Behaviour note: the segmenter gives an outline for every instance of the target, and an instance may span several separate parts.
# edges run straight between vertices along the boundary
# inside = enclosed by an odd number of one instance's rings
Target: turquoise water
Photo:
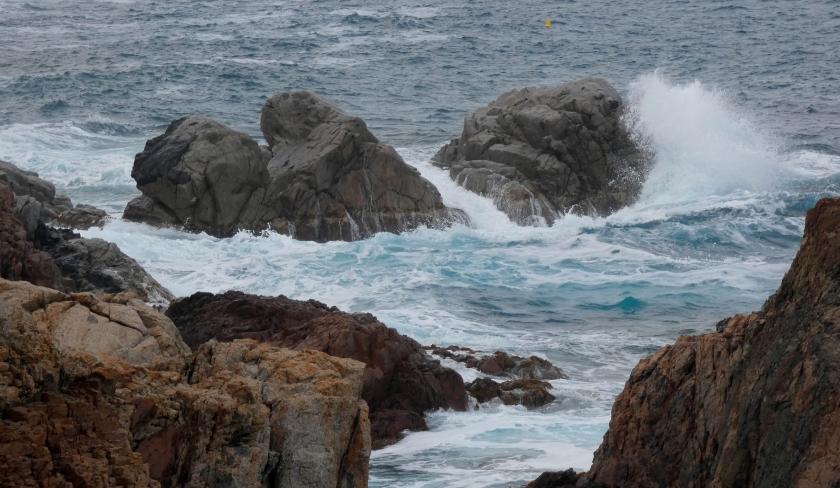
[[[258,109],[267,94],[293,88],[312,88],[357,114],[439,188],[447,204],[467,211],[474,225],[442,231],[424,229],[398,236],[385,233],[361,242],[319,244],[241,234],[226,240],[118,221],[84,234],[113,240],[176,294],[231,289],[317,299],[346,310],[366,311],[424,343],[449,344],[546,356],[569,373],[572,379],[554,381],[558,401],[538,412],[496,405],[466,413],[438,412],[430,416],[431,429],[373,454],[371,487],[513,487],[547,469],[586,468],[608,424],[611,404],[637,360],[680,335],[708,331],[725,316],[758,308],[780,281],[798,246],[805,212],[821,196],[840,194],[840,118],[837,2],[652,2],[643,7],[599,2],[391,2],[384,4],[341,2],[93,2],[0,2],[0,157],[41,173],[78,201],[98,205],[117,216],[136,191],[129,175],[134,154],[170,120],[188,113],[206,114],[258,137]],[[465,113],[511,87],[559,82],[590,75],[607,76],[626,97],[640,137],[657,152],[656,163],[638,203],[605,219],[567,217],[550,228],[516,227],[488,201],[459,188],[427,161],[446,140],[458,133]],[[553,29],[544,29],[544,18],[553,18]]]

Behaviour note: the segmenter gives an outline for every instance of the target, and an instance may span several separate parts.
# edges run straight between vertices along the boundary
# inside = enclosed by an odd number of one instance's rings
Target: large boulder
[[[404,429],[421,430],[427,427],[422,413],[431,409],[449,408],[462,411],[466,409],[466,395],[463,381],[457,373],[427,356],[417,342],[384,325],[369,314],[348,314],[315,301],[296,301],[283,296],[263,297],[230,291],[223,294],[198,293],[173,302],[167,312],[188,344],[195,347],[209,340],[228,341],[243,338],[255,339],[294,349],[313,349],[335,356],[355,359],[366,364],[362,395],[369,405],[374,446],[380,446],[397,441]]]
[[[217,122],[201,117],[187,117],[172,122],[164,134],[148,141],[143,152],[137,154],[131,174],[143,195],[129,202],[124,213],[124,218],[156,225],[178,225],[192,231],[204,231],[215,236],[229,236],[241,229],[262,230],[264,223],[258,221],[264,197],[264,187],[268,178],[266,163],[267,159],[256,142],[247,135],[233,130]]]
[[[379,232],[397,233],[422,226],[441,227],[468,220],[463,212],[447,208],[435,187],[402,159],[391,146],[380,143],[370,132],[362,120],[345,114],[337,107],[309,92],[300,91],[272,96],[262,109],[261,128],[269,146],[261,148],[247,136],[208,119],[191,117],[174,121],[163,135],[148,141],[143,152],[137,155],[132,172],[142,195],[128,203],[123,218],[155,225],[173,225],[226,238],[240,230],[256,232],[271,230],[305,240],[321,241],[362,239]]]
[[[823,199],[808,213],[801,248],[780,287],[759,312],[732,317],[718,324],[716,332],[698,336],[683,337],[639,362],[614,404],[610,426],[595,456],[590,472],[581,478],[578,486],[632,487],[784,487],[835,488],[840,482],[840,318],[840,199]]]
[[[108,216],[105,211],[88,205],[74,205],[70,199],[63,195],[57,194],[53,184],[40,178],[37,173],[24,170],[8,162],[0,161],[0,181],[10,186],[15,195],[15,213],[24,225],[31,240],[39,222],[44,222],[60,227],[84,230],[93,227],[101,227],[107,222]]]
[[[248,340],[204,344],[193,354],[181,340],[170,319],[138,301],[118,296],[69,295],[27,283],[0,280],[0,486],[87,486],[91,487],[220,486],[261,487],[278,486],[366,488],[370,442],[366,404],[360,399],[364,364],[312,351],[294,351]]]
[[[601,217],[631,203],[638,195],[645,174],[648,158],[633,141],[622,120],[623,106],[618,92],[604,79],[588,79],[551,87],[525,88],[505,93],[485,107],[480,108],[466,118],[461,136],[443,147],[434,157],[434,164],[449,170],[451,178],[468,190],[492,198],[498,208],[520,225],[551,223],[567,212]]]

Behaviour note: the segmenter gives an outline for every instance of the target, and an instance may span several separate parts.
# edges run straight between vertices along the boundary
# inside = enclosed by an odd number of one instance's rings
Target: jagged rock
[[[362,120],[345,114],[335,106],[311,93],[302,91],[276,95],[268,100],[262,110],[261,127],[270,147],[262,148],[245,135],[205,118],[193,117],[174,121],[163,135],[148,141],[143,152],[136,156],[132,173],[143,195],[129,202],[123,218],[158,225],[175,225],[225,238],[240,230],[259,232],[269,229],[304,240],[322,241],[363,239],[379,232],[401,232],[421,226],[441,227],[468,220],[463,212],[447,208],[433,185],[422,177],[416,169],[405,163],[392,147],[381,143],[370,133]]]
[[[614,404],[610,426],[596,454],[590,471],[578,486],[591,486],[583,481],[611,487],[746,487],[837,487],[840,480],[840,344],[840,199],[823,199],[808,213],[801,248],[777,291],[758,313],[734,316],[718,326],[715,333],[683,337],[639,362]]]
[[[552,388],[551,384],[545,381],[530,379],[523,379],[511,380],[500,383],[488,378],[478,378],[466,386],[468,391],[480,404],[498,398],[506,405],[522,405],[530,409],[541,407],[554,401],[555,397],[548,392]]]
[[[0,486],[131,486],[135,487],[172,486],[333,486],[341,488],[366,488],[370,440],[366,406],[360,398],[364,364],[312,351],[294,351],[248,340],[220,343],[211,340],[191,355],[169,319],[138,301],[113,296],[69,295],[26,283],[0,280]]]
[[[443,147],[434,158],[434,164],[449,170],[451,178],[464,188],[489,198],[516,223],[527,225],[544,222],[549,224],[567,212],[589,215],[606,215],[633,202],[638,195],[649,158],[633,142],[621,119],[623,108],[619,93],[604,79],[587,79],[552,87],[528,88],[508,92],[466,118],[461,136]]]
[[[122,252],[117,245],[97,238],[83,238],[69,230],[52,229],[42,225],[36,233],[36,246],[50,255],[61,273],[61,289],[70,292],[92,292],[99,291],[108,293],[131,292],[148,303],[165,307],[175,297],[151,276],[133,259]]]
[[[492,354],[487,354],[468,348],[456,346],[440,347],[434,345],[424,348],[433,354],[442,357],[461,363],[470,368],[476,369],[486,374],[497,376],[504,376],[516,379],[534,379],[545,380],[568,379],[568,375],[559,368],[544,359],[534,356],[526,358],[506,353],[502,351],[497,351]]]
[[[136,156],[131,174],[143,195],[129,202],[124,213],[124,219],[146,222],[155,225],[182,225],[188,230],[203,231],[215,236],[230,236],[240,229],[263,230],[265,222],[259,222],[264,195],[264,186],[268,179],[266,161],[257,143],[248,136],[209,119],[200,117],[187,117],[172,122],[164,134],[148,141],[143,151]]]
[[[93,227],[102,227],[109,218],[106,212],[89,205],[74,205],[68,197],[56,194],[54,185],[38,177],[37,173],[23,170],[8,162],[0,161],[0,182],[4,182],[10,186],[15,195],[15,212],[24,225],[31,240],[39,222],[50,223],[57,226],[84,230]]]
[[[335,356],[355,359],[366,363],[363,396],[370,408],[374,445],[378,447],[398,440],[403,429],[419,430],[427,428],[422,414],[428,410],[442,408],[466,410],[466,396],[463,381],[457,373],[429,358],[418,343],[387,327],[370,314],[348,314],[315,301],[297,301],[283,297],[262,297],[232,291],[217,295],[201,292],[173,302],[167,312],[189,345],[196,346],[210,340],[228,341],[240,338],[250,338],[296,349],[315,349]]]
[[[15,280],[26,280],[43,286],[60,286],[60,272],[49,255],[35,248],[31,240],[27,238],[27,231],[26,227],[15,214],[15,196],[11,188],[7,183],[0,182],[0,278]]]
[[[538,478],[527,485],[526,488],[575,488],[578,478],[577,473],[572,469],[565,470],[567,471],[549,472],[541,474]]]

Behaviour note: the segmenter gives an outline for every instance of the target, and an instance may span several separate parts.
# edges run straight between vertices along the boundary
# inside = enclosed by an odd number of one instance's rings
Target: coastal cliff
[[[824,199],[808,212],[801,248],[778,289],[759,312],[732,317],[719,323],[715,332],[699,336],[682,337],[643,360],[634,369],[624,389],[614,403],[610,427],[594,457],[591,469],[576,480],[567,473],[546,474],[529,487],[593,486],[614,487],[836,487],[840,482],[840,317],[840,199]]]

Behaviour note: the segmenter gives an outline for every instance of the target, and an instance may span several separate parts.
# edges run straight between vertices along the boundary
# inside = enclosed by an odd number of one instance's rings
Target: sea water
[[[39,172],[78,202],[100,206],[116,217],[107,226],[82,233],[115,242],[176,295],[233,289],[262,294],[316,299],[349,311],[365,311],[424,344],[457,345],[547,358],[567,372],[571,379],[553,381],[556,402],[537,410],[491,404],[474,411],[430,413],[430,431],[414,433],[371,456],[371,487],[516,487],[545,470],[587,469],[608,425],[611,405],[637,361],[680,335],[709,332],[721,318],[757,309],[778,284],[798,247],[806,211],[821,197],[840,194],[839,5],[836,1],[645,2],[567,1],[476,2],[204,1],[0,1],[0,158]],[[259,138],[259,107],[271,92],[301,88],[314,90],[367,121],[372,130],[438,187],[446,204],[466,210],[473,224],[444,230],[421,229],[400,235],[382,234],[363,241],[320,244],[242,233],[227,240],[120,221],[125,202],[137,194],[130,174],[133,155],[173,119],[190,113],[209,116]],[[490,201],[463,190],[428,162],[437,148],[459,133],[464,115],[510,88],[567,81],[586,76],[606,76],[628,102],[627,118],[637,138],[657,155],[638,202],[606,218],[565,217],[551,227],[520,227],[510,222]],[[450,363],[469,380],[477,373]]]

